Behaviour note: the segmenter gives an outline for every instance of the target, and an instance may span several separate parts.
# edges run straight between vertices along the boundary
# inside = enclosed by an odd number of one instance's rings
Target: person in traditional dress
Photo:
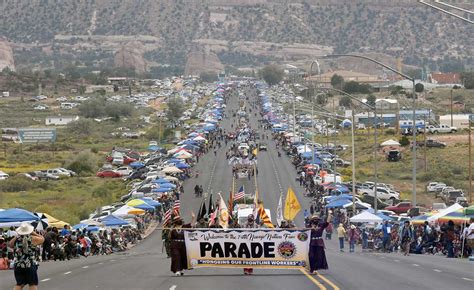
[[[184,224],[183,220],[177,215],[173,220],[173,227],[170,232],[170,245],[171,267],[171,271],[177,276],[184,276],[184,270],[188,269],[184,232],[183,228],[192,228],[191,224]]]
[[[253,214],[249,214],[247,218],[247,221],[243,227],[246,228],[258,228],[258,224],[255,222],[255,218]],[[245,275],[249,275],[253,274],[253,268],[244,268],[244,273]]]
[[[325,253],[325,247],[323,237],[323,231],[327,228],[332,217],[332,212],[329,212],[327,219],[323,221],[317,216],[313,216],[311,219],[311,237],[309,255],[310,273],[315,273],[316,270],[323,269],[328,269],[328,265]]]

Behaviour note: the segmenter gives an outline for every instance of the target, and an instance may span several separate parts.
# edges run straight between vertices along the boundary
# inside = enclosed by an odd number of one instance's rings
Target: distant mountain
[[[458,58],[467,63],[473,63],[474,47],[474,30],[471,25],[419,4],[414,0],[317,0],[295,1],[273,0],[0,0],[0,36],[7,39],[13,49],[17,66],[36,64],[45,67],[67,65],[73,60],[82,65],[91,66],[112,65],[116,53],[130,45],[147,61],[147,69],[158,66],[176,66],[184,68],[187,59],[196,54],[210,54],[215,63],[215,54],[224,65],[243,66],[254,66],[270,61],[300,60],[323,53],[374,52],[402,58],[406,64],[435,66],[435,62],[440,59],[453,62]],[[463,7],[474,10],[474,3],[467,0]]]

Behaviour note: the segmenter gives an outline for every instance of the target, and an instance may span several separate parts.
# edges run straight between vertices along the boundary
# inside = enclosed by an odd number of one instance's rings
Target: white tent
[[[388,140],[380,144],[382,147],[389,146],[400,146],[400,143],[394,140],[390,139],[391,140]]]
[[[357,223],[375,223],[375,222],[379,223],[383,221],[383,219],[367,211],[365,211],[361,213],[350,218],[350,222]]]
[[[457,203],[454,204],[447,208],[442,210],[439,212],[427,218],[429,219],[426,220],[431,221],[435,221],[444,216],[450,213],[458,210],[464,207],[462,207],[462,206]]]
[[[137,209],[136,208],[126,205],[124,205],[112,213],[114,216],[121,217],[130,215],[127,213],[131,210]]]
[[[161,171],[164,173],[181,173],[182,171],[176,167],[174,166],[168,166],[170,167],[166,167]]]

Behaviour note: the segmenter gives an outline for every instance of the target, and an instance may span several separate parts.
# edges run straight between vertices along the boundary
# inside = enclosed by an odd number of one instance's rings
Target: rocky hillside
[[[474,29],[468,24],[419,4],[414,0],[295,0],[291,1],[277,0],[65,0],[0,0],[0,10],[4,12],[0,18],[0,36],[8,39],[21,63],[17,62],[17,66],[33,59],[45,66],[65,55],[92,62],[101,56],[112,56],[123,48],[124,42],[140,41],[141,51],[148,62],[154,65],[176,65],[184,67],[188,54],[197,51],[211,51],[217,54],[221,62],[237,66],[253,65],[272,60],[293,60],[309,57],[316,52],[375,52],[403,58],[407,64],[427,65],[446,56],[472,61],[474,53]],[[474,2],[466,0],[464,7],[474,10]],[[26,50],[33,57],[25,57]]]

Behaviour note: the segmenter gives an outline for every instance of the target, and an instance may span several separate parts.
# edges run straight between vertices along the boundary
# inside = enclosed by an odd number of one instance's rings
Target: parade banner
[[[188,264],[190,268],[203,267],[244,268],[286,268],[291,269],[305,267],[308,263],[308,256],[310,237],[310,230],[299,230],[277,229],[268,230],[256,229],[246,229],[238,230],[234,229],[220,230],[208,230],[204,229],[200,230],[185,230],[185,241],[187,254]]]

